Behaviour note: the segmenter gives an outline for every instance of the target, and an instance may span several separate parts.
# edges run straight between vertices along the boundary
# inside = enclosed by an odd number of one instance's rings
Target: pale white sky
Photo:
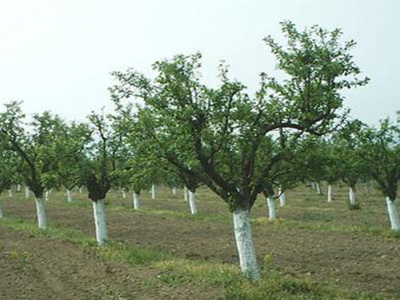
[[[329,29],[342,27],[345,39],[355,39],[358,43],[354,55],[364,74],[372,79],[369,85],[346,94],[345,105],[353,110],[351,115],[369,123],[375,123],[381,118],[394,115],[400,107],[400,0],[184,0],[0,0],[0,105],[13,100],[24,100],[23,109],[28,114],[50,110],[69,119],[82,119],[92,110],[98,110],[103,106],[111,106],[107,89],[112,84],[111,71],[132,67],[149,75],[151,63],[180,53],[189,54],[199,51],[203,53],[205,79],[212,84],[219,60],[226,60],[231,67],[233,76],[253,89],[257,87],[259,73],[264,70],[273,76],[275,63],[262,39],[269,34],[282,40],[279,23],[287,18],[301,27],[318,24]]]

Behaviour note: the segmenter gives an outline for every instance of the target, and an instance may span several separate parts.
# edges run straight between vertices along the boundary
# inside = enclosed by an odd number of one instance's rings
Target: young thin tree
[[[54,116],[47,112],[33,116],[33,121],[26,124],[24,120],[25,117],[20,108],[20,104],[15,102],[6,105],[6,112],[2,113],[0,118],[1,120],[0,130],[1,138],[5,140],[10,150],[14,151],[22,159],[21,168],[21,175],[27,187],[34,193],[38,220],[38,227],[43,230],[47,228],[47,220],[43,196],[45,191],[53,188],[57,188],[60,183],[57,174],[57,162],[59,158],[57,146],[59,137],[65,129],[65,124],[58,116]]]
[[[380,128],[365,128],[362,135],[361,152],[361,158],[367,162],[369,173],[371,176],[377,183],[380,190],[386,198],[387,209],[392,231],[400,231],[400,223],[398,213],[397,197],[398,185],[400,178],[400,129],[399,124],[392,123],[387,119],[380,122]]]
[[[278,69],[286,73],[287,79],[281,82],[262,74],[261,87],[253,98],[245,93],[245,86],[239,82],[230,80],[225,66],[220,67],[220,85],[215,88],[209,88],[200,82],[200,54],[189,56],[179,55],[172,59],[155,63],[154,68],[157,75],[153,81],[131,70],[113,73],[119,82],[112,90],[115,99],[132,98],[141,99],[145,104],[136,117],[142,123],[143,133],[149,141],[157,146],[164,158],[181,170],[199,179],[228,204],[233,215],[234,231],[237,244],[241,268],[244,274],[255,280],[259,279],[260,275],[251,234],[250,213],[259,193],[263,192],[269,183],[265,181],[265,175],[273,166],[284,158],[285,148],[269,160],[262,156],[264,141],[277,133],[282,132],[285,139],[294,139],[306,132],[321,133],[331,126],[333,121],[338,117],[338,111],[342,105],[341,89],[365,84],[366,80],[351,79],[360,72],[348,53],[355,43],[351,41],[342,46],[339,42],[340,30],[330,32],[315,26],[300,33],[291,22],[283,22],[282,27],[283,33],[289,39],[286,47],[279,45],[270,37],[265,40],[278,60]]]

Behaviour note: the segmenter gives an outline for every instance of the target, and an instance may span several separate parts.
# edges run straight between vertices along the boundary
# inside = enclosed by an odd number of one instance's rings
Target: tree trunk
[[[21,190],[21,186],[19,183],[17,186],[17,192],[20,192]]]
[[[187,202],[188,200],[188,190],[186,186],[184,186],[184,201]]]
[[[240,264],[241,271],[252,280],[260,280],[260,272],[258,267],[255,249],[253,244],[251,228],[250,217],[250,210],[236,209],[233,213],[234,232],[239,256]]]
[[[176,188],[174,187],[173,186],[172,191],[173,195],[176,195]]]
[[[71,190],[67,189],[67,199],[68,203],[72,203],[72,197]]]
[[[134,209],[137,210],[140,208],[140,195],[137,193],[133,193],[133,199]]]
[[[275,201],[272,196],[268,196],[270,197],[267,197],[267,204],[269,212],[269,220],[271,221],[276,219],[276,206]]]
[[[279,188],[280,197],[279,195],[280,202],[280,206],[283,207],[285,206],[286,199],[285,196],[285,192],[284,192],[280,189]]]
[[[400,224],[398,212],[397,207],[397,199],[392,200],[388,197],[386,197],[387,207],[388,212],[391,225],[391,229],[394,231],[396,231],[400,230]]]
[[[38,225],[39,229],[44,230],[47,228],[47,220],[45,207],[45,203],[43,199],[41,198],[37,198],[35,199],[36,205],[37,217],[38,221]]]
[[[315,182],[311,182],[311,188],[315,190],[316,188],[316,186]]]
[[[11,188],[10,190],[9,188],[8,193],[9,197],[11,198],[13,196]]]
[[[101,246],[105,244],[107,240],[107,234],[106,221],[105,212],[104,199],[101,199],[96,201],[92,201],[93,207],[94,216],[96,233],[96,237],[98,245]]]
[[[81,195],[82,191],[82,187],[79,187],[79,192]]]
[[[4,218],[3,217],[3,213],[2,208],[1,197],[0,200],[0,219]]]
[[[355,187],[351,186],[349,188],[349,202],[351,207],[352,205],[352,207],[357,205],[357,203]]]
[[[327,200],[328,202],[332,202],[332,186],[330,183],[328,186],[327,198],[328,196]]]
[[[45,192],[45,200],[48,201],[49,201],[49,192],[47,189]]]
[[[124,189],[121,190],[123,199],[126,199],[126,193]]]
[[[317,181],[316,186],[317,194],[320,195],[322,195],[323,194],[321,189],[319,181],[318,183]]]
[[[156,197],[155,185],[153,184],[152,184],[151,191],[151,196],[154,201]]]
[[[192,215],[197,214],[197,210],[195,200],[195,192],[193,192],[189,190],[189,202],[191,213]]]
[[[30,191],[28,187],[26,187],[25,190],[25,197],[28,198],[30,197]]]

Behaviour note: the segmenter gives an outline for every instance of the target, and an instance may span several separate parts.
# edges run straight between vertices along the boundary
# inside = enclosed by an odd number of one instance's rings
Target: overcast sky
[[[395,111],[400,110],[400,0],[202,0],[33,0],[0,0],[0,104],[3,111],[3,104],[12,100],[24,100],[23,109],[28,114],[50,110],[69,119],[83,119],[91,110],[98,110],[104,106],[111,106],[107,89],[112,83],[111,71],[132,67],[141,72],[149,74],[151,64],[160,59],[167,58],[180,53],[189,54],[199,51],[203,54],[205,80],[210,83],[214,83],[217,63],[223,59],[231,66],[232,76],[243,82],[252,89],[256,89],[259,79],[258,74],[263,71],[273,75],[275,63],[262,39],[269,34],[281,41],[279,21],[291,20],[301,28],[315,24],[331,29],[338,27],[343,29],[345,39],[355,39],[358,44],[353,54],[364,75],[371,78],[370,84],[346,94],[345,106],[351,108],[353,116],[369,123],[376,123],[381,118],[388,116],[395,117]]]

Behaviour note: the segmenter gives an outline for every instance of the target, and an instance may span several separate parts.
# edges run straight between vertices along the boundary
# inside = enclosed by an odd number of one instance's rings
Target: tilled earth
[[[221,294],[214,290],[207,291],[193,283],[175,286],[160,283],[156,289],[149,283],[158,273],[154,269],[127,265],[106,263],[97,259],[83,248],[67,242],[45,238],[34,238],[24,233],[0,226],[0,299],[115,299],[216,299]],[[336,230],[314,230],[307,227],[285,226],[264,221],[255,223],[253,227],[254,240],[260,263],[266,255],[272,257],[272,267],[285,274],[317,281],[335,282],[347,289],[400,297],[400,241],[370,234]],[[129,199],[123,199],[119,193],[113,193],[109,198],[107,217],[110,238],[123,240],[139,247],[157,248],[171,252],[173,256],[199,260],[213,260],[237,264],[238,260],[229,213],[223,203],[203,189],[198,194],[200,217],[191,217],[181,194],[173,195],[167,190],[162,189],[158,200],[151,200],[146,192],[142,194],[144,212],[136,212],[129,208],[131,204]],[[377,195],[361,197],[363,209],[359,211],[349,211],[344,200],[344,192],[339,193],[334,203],[326,203],[324,198],[313,195],[307,197],[308,190],[287,192],[287,205],[278,211],[278,216],[285,220],[307,224],[341,226],[362,226],[370,224],[384,228],[388,227],[383,203]],[[62,204],[61,193],[53,194],[47,204],[49,224],[78,229],[94,237],[93,217],[90,202],[82,195],[77,195],[77,202],[89,204],[81,206]],[[14,198],[3,197],[3,215],[35,222],[36,214],[33,199],[27,200],[20,195]],[[260,199],[252,214],[261,221],[268,212]],[[207,216],[213,217],[208,221]]]

